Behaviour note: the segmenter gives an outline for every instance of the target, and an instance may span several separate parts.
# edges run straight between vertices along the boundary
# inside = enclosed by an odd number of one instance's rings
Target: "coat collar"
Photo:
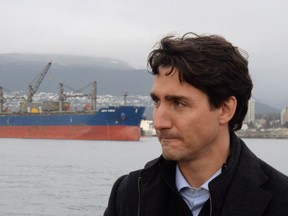
[[[212,207],[213,215],[231,215],[235,216],[240,215],[251,215],[255,216],[262,215],[265,209],[268,205],[272,197],[270,193],[262,189],[262,185],[269,179],[263,172],[258,159],[248,148],[242,140],[237,137],[234,133],[231,133],[231,141],[230,139],[231,151],[228,166],[218,178],[214,179],[209,186],[210,192],[212,199]],[[221,201],[217,200],[218,197]]]

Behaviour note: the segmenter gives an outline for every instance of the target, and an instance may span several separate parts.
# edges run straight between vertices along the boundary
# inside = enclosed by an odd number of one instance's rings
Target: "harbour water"
[[[79,216],[102,216],[105,209],[112,185],[118,177],[129,172],[129,171],[142,168],[147,161],[161,155],[161,149],[156,137],[146,137],[137,142],[97,141],[46,140],[10,139],[0,139],[0,216]],[[258,156],[288,176],[288,165],[287,161],[288,149],[288,139],[244,139],[247,144],[254,152]]]

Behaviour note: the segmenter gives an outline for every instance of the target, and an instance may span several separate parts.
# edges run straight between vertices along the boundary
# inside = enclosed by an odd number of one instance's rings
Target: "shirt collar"
[[[186,180],[184,176],[182,174],[179,168],[178,163],[176,166],[176,173],[175,178],[177,191],[178,189],[179,193],[181,189],[186,188],[192,188]],[[200,188],[207,189],[205,190],[209,191],[209,189],[208,185],[210,181],[211,181],[219,175],[221,174],[221,167],[214,175],[205,182],[198,188]]]

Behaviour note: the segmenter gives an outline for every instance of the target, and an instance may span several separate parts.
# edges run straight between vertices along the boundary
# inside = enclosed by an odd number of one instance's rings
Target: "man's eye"
[[[156,106],[158,105],[160,101],[158,100],[160,99],[152,99],[153,104]]]
[[[184,107],[185,105],[183,102],[176,100],[175,99],[174,104],[176,107]]]

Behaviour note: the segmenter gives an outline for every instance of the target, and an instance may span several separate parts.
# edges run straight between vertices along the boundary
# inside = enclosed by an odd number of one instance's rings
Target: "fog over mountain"
[[[9,91],[22,91],[26,92],[29,84],[40,74],[48,63],[52,61],[52,64],[38,90],[38,91],[53,92],[57,92],[60,81],[65,85],[77,90],[97,80],[97,90],[98,94],[122,95],[127,90],[130,95],[149,95],[150,88],[152,84],[153,76],[143,69],[136,69],[130,66],[125,62],[114,59],[89,57],[66,55],[54,55],[42,54],[38,55],[34,54],[2,54],[0,57],[0,86]]]

